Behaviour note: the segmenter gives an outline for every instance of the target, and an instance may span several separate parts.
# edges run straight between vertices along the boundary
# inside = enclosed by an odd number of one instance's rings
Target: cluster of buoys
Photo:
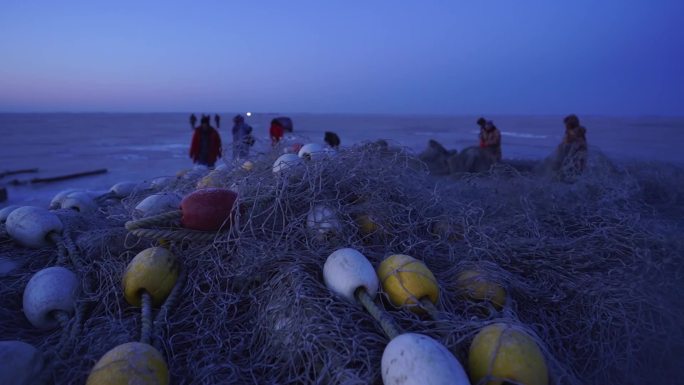
[[[69,324],[77,311],[77,300],[80,290],[80,279],[74,272],[64,266],[52,266],[36,272],[30,279],[24,289],[22,304],[24,314],[29,323],[38,329],[47,330],[62,328],[62,336],[59,342],[54,348],[54,354],[63,354],[74,341],[74,332],[79,330],[77,323]],[[78,251],[66,245],[68,241],[64,238],[64,225],[56,214],[44,208],[29,206],[10,206],[2,209],[0,222],[4,223],[8,235],[16,242],[25,247],[37,249],[56,245],[60,255],[58,264],[67,264],[67,253],[72,254]],[[17,385],[31,384],[47,380],[50,374],[51,359],[29,344],[19,341],[1,341],[0,346],[0,362],[6,369],[0,371],[0,384]],[[92,210],[94,203],[92,194],[76,191],[68,191],[58,194],[50,205],[53,209],[72,208],[80,212]],[[73,264],[78,260],[76,255],[69,255]]]
[[[301,144],[297,143],[285,148],[284,154],[277,158],[272,167],[273,173],[278,175],[289,174],[308,161],[319,161],[324,159],[335,153],[335,150],[316,143]]]
[[[382,261],[376,271],[366,257],[355,249],[345,248],[333,252],[327,259],[323,268],[324,282],[332,292],[345,299],[360,302],[380,323],[390,340],[383,353],[381,371],[384,384],[470,384],[465,371],[454,355],[442,344],[428,336],[412,333],[401,333],[396,325],[372,302],[380,286],[394,306],[418,313],[426,312],[435,318],[439,294],[439,285],[433,274],[423,262],[408,255],[393,254]],[[475,336],[470,345],[468,357],[468,372],[473,384],[490,384],[513,383],[528,385],[548,385],[548,371],[544,356],[536,342],[522,327],[507,323],[495,323],[482,328]],[[488,301],[499,309],[505,304],[505,290],[480,272],[473,270],[461,272],[457,280],[459,288],[467,299],[479,301]]]
[[[176,256],[167,249],[162,247],[151,247],[140,252],[130,261],[123,275],[122,282],[124,297],[130,305],[142,308],[142,326],[140,342],[131,342],[116,346],[101,357],[92,369],[87,380],[86,385],[150,384],[165,385],[169,383],[168,367],[161,353],[151,345],[153,336],[152,307],[158,307],[163,305],[177,284],[179,273],[179,264]]]

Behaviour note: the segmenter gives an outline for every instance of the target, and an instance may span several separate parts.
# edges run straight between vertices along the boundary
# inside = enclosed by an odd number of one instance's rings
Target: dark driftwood
[[[14,180],[10,182],[13,185],[17,185],[32,184],[53,182],[93,175],[103,174],[107,172],[107,169],[98,169],[96,170],[71,174],[59,176],[44,178],[34,178],[28,181]]]
[[[2,178],[6,176],[24,173],[37,173],[38,169],[36,168],[32,168],[34,169],[28,169],[12,170],[1,172],[0,173],[0,178]]]

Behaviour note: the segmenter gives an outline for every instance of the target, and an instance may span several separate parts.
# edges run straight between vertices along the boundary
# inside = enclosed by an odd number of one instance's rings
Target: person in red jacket
[[[222,147],[220,135],[210,124],[210,117],[203,117],[201,121],[201,125],[194,130],[189,154],[194,163],[213,167],[217,159],[222,156]]]
[[[284,134],[284,129],[281,123],[277,119],[273,119],[271,122],[270,131],[270,136],[272,141],[272,145],[275,146],[279,143],[282,138]]]

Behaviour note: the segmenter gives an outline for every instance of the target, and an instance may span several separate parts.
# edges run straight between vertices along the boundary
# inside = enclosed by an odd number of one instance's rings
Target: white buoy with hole
[[[64,199],[70,194],[76,192],[81,191],[83,190],[75,189],[69,189],[61,191],[54,196],[49,205],[49,209],[59,209],[61,206]]]
[[[15,205],[11,205],[0,209],[0,223],[5,223],[10,213],[21,206]]]
[[[56,327],[58,323],[55,313],[61,311],[71,315],[75,312],[76,300],[79,284],[77,276],[69,270],[62,267],[56,266],[41,270],[35,274],[29,281],[24,291],[23,300],[23,310],[28,320],[36,327],[42,329],[48,329]]]
[[[58,233],[62,232],[63,227],[62,223],[55,214],[43,208],[29,206],[25,206],[14,210],[8,215],[6,223],[6,229],[9,235],[16,241],[24,246],[34,248],[39,248],[50,245],[48,235],[53,232]]]
[[[305,145],[299,150],[298,155],[299,157],[306,160],[319,160],[325,158],[326,154],[325,148],[321,145],[316,143],[310,143]]]
[[[341,224],[334,209],[325,205],[317,205],[307,214],[307,227],[321,234],[337,231],[341,228]]]
[[[342,297],[351,301],[355,302],[355,291],[362,286],[371,297],[375,297],[379,286],[378,278],[374,268],[365,256],[358,251],[352,248],[344,248],[335,251],[328,257],[324,265],[323,271],[325,284],[331,291]]]
[[[11,340],[13,341],[0,341],[0,384],[7,385],[31,385],[37,383],[38,378],[44,367],[44,359],[42,355],[36,348],[29,344],[21,341]]]
[[[295,168],[302,164],[302,159],[295,154],[285,154],[276,159],[273,165],[273,172],[277,174],[282,173]]]
[[[462,366],[454,356],[440,343],[430,337],[414,333],[404,333],[395,338],[386,346],[381,359],[381,374],[384,385],[421,385],[425,384],[438,385],[471,385]]]
[[[61,204],[61,209],[70,209],[75,210],[81,213],[89,213],[97,210],[97,205],[93,198],[91,193],[85,192],[74,192],[67,195],[64,199]]]
[[[111,193],[117,198],[124,198],[128,196],[133,193],[138,186],[138,183],[126,181],[124,182],[120,182],[112,186],[109,191]]]
[[[160,214],[165,212],[179,209],[182,197],[175,193],[160,193],[151,195],[142,200],[135,208],[140,214],[144,217]]]

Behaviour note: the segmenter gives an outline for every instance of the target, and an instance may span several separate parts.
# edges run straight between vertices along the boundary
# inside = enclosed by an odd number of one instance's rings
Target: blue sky
[[[569,112],[617,115],[684,115],[684,31],[681,25],[684,2],[679,0],[579,0],[563,2],[546,0],[430,1],[123,1],[58,1],[2,0],[0,14],[0,111],[142,112],[221,111],[468,114],[560,114]]]

